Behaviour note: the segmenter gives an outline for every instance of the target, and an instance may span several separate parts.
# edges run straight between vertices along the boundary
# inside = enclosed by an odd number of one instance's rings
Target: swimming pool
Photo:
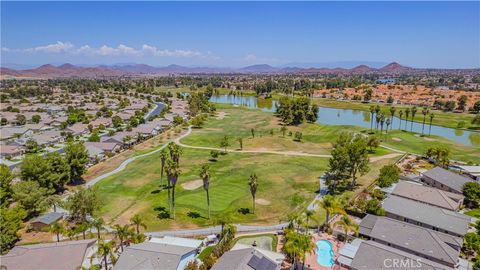
[[[326,267],[330,267],[335,264],[334,258],[334,254],[332,244],[330,241],[326,240],[320,240],[316,242],[317,248],[317,261],[321,266]]]

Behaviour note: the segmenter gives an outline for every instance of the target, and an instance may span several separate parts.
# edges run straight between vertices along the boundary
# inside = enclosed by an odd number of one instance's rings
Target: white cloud
[[[253,63],[276,63],[280,62],[280,60],[276,58],[260,57],[255,54],[251,53],[250,53],[246,55],[241,59],[240,60],[244,62]]]
[[[257,60],[257,56],[254,54],[247,54],[244,58],[245,61],[250,61],[248,62],[255,61]]]
[[[185,58],[196,57],[204,57],[204,54],[196,50],[184,49],[176,49],[172,50],[164,49],[159,49],[154,46],[144,44],[141,48],[137,49],[120,43],[117,47],[112,47],[105,45],[97,48],[86,45],[75,47],[72,43],[59,41],[56,43],[37,47],[22,49],[14,49],[3,47],[1,48],[2,52],[16,52],[39,53],[63,53],[87,55],[108,56],[138,56],[173,57],[181,57]],[[211,55],[210,51],[207,55]]]

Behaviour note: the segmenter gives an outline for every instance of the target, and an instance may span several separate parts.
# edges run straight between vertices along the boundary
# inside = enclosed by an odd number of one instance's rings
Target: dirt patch
[[[423,138],[427,141],[436,141],[436,139],[425,137]]]
[[[258,197],[255,201],[257,204],[262,205],[270,205],[270,201],[265,199],[259,198]]]
[[[195,180],[186,182],[181,184],[182,188],[186,190],[194,190],[199,188],[203,186],[203,182],[200,178],[200,180]]]
[[[226,112],[222,111],[218,112],[217,113],[216,118],[217,120],[221,120],[225,118],[228,114]]]
[[[392,140],[395,141],[399,142],[402,141],[401,139],[396,137],[392,137]]]
[[[387,155],[371,157],[370,160],[370,162],[373,162],[378,161],[384,159],[388,159],[402,155],[399,153],[390,153],[392,154],[387,154]]]

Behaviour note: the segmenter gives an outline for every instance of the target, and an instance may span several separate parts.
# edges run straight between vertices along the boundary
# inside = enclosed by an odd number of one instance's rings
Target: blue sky
[[[480,2],[216,2],[9,2],[1,1],[1,62],[28,65],[51,63],[97,64],[144,63],[159,66],[168,64],[222,66],[241,66],[262,63],[278,66],[290,63],[318,63],[348,61],[368,61],[387,62],[396,61],[407,66],[453,68],[480,67]]]

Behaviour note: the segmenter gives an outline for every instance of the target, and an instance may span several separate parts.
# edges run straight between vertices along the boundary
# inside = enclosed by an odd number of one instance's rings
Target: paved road
[[[195,229],[167,231],[149,232],[145,234],[154,237],[169,236],[187,236],[204,235],[217,234],[221,232],[221,226],[212,226],[210,227]],[[261,225],[246,225],[234,224],[237,229],[237,232],[241,233],[250,232],[268,232],[281,230],[286,227],[289,223],[282,223],[280,224],[263,226]]]

